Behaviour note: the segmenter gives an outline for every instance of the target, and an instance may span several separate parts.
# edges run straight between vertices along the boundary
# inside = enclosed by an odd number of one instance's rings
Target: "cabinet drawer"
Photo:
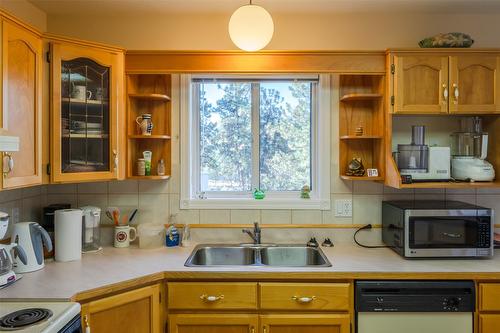
[[[500,283],[496,284],[492,283],[486,283],[480,284],[479,291],[479,311],[500,311]]]
[[[261,309],[280,310],[303,310],[326,311],[348,311],[350,303],[350,283],[317,283],[313,284],[305,283],[260,283]]]
[[[257,283],[206,283],[202,282],[190,283],[178,282],[180,283],[168,283],[168,305],[169,309],[204,309],[208,310],[217,309],[221,310],[226,309],[257,309]]]

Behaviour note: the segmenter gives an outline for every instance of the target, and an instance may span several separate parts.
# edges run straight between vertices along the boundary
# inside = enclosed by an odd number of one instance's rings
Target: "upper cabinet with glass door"
[[[389,53],[392,80],[391,85],[392,96],[391,101],[393,113],[398,114],[446,114],[450,113],[471,114],[487,114],[500,112],[500,56],[494,52],[489,52],[434,50],[415,52],[406,52],[398,51]]]
[[[123,53],[115,52],[77,45],[66,42],[53,42],[51,46],[52,96],[52,130],[51,175],[53,182],[67,182],[118,179],[121,173],[120,152],[125,150],[121,144],[123,132],[119,130],[122,120],[119,114],[123,111]]]

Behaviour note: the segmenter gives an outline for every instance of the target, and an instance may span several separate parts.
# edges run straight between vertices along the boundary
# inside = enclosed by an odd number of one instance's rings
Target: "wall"
[[[371,224],[381,224],[381,200],[456,200],[480,204],[500,211],[499,190],[434,190],[430,189],[416,190],[396,190],[375,182],[354,182],[341,180],[338,176],[338,136],[339,101],[338,76],[333,75],[331,108],[332,112],[331,135],[332,154],[331,167],[331,192],[332,208],[336,199],[353,199],[353,216],[349,218],[334,217],[334,211],[303,210],[179,210],[180,176],[179,139],[180,123],[178,99],[179,87],[173,87],[172,130],[172,178],[168,181],[138,181],[134,180],[119,182],[59,185],[48,185],[46,203],[70,202],[74,207],[91,204],[99,206],[104,209],[108,206],[117,206],[123,208],[128,215],[135,207],[139,207],[138,222],[143,223],[147,222],[166,223],[170,214],[177,214],[176,221],[180,223],[201,224],[240,224],[258,221],[264,224],[330,224],[345,225],[373,223]],[[497,223],[500,224],[500,214],[497,214]],[[105,217],[103,221],[111,222]]]
[[[42,11],[27,1],[25,0],[0,0],[0,8],[4,10],[13,15],[24,22],[29,24],[41,31],[44,32],[47,30],[47,15]]]
[[[416,47],[418,41],[425,37],[442,32],[459,31],[470,33],[476,41],[474,47],[500,47],[497,33],[500,29],[500,16],[496,14],[438,14],[413,12],[409,13],[378,13],[286,14],[272,13],[275,23],[275,33],[273,39],[267,48],[277,50],[331,50],[335,49],[352,50],[379,50],[392,47]],[[48,16],[48,30],[53,33],[61,34],[118,45],[130,49],[157,49],[211,50],[235,49],[228,36],[227,25],[231,13],[219,14],[191,15],[182,13],[126,16],[91,16],[79,13],[78,15]]]

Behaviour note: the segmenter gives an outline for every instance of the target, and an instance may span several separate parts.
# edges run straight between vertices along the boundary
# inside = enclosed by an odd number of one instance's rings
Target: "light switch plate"
[[[352,217],[352,199],[338,199],[340,200],[335,200],[335,216],[338,217]]]

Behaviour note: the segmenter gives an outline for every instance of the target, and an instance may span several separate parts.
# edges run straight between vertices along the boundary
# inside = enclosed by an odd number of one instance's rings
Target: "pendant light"
[[[246,51],[257,51],[263,48],[271,41],[274,31],[274,24],[271,15],[263,7],[252,4],[252,0],[250,0],[249,4],[238,8],[232,15],[229,21],[229,35],[234,44],[239,48]]]

